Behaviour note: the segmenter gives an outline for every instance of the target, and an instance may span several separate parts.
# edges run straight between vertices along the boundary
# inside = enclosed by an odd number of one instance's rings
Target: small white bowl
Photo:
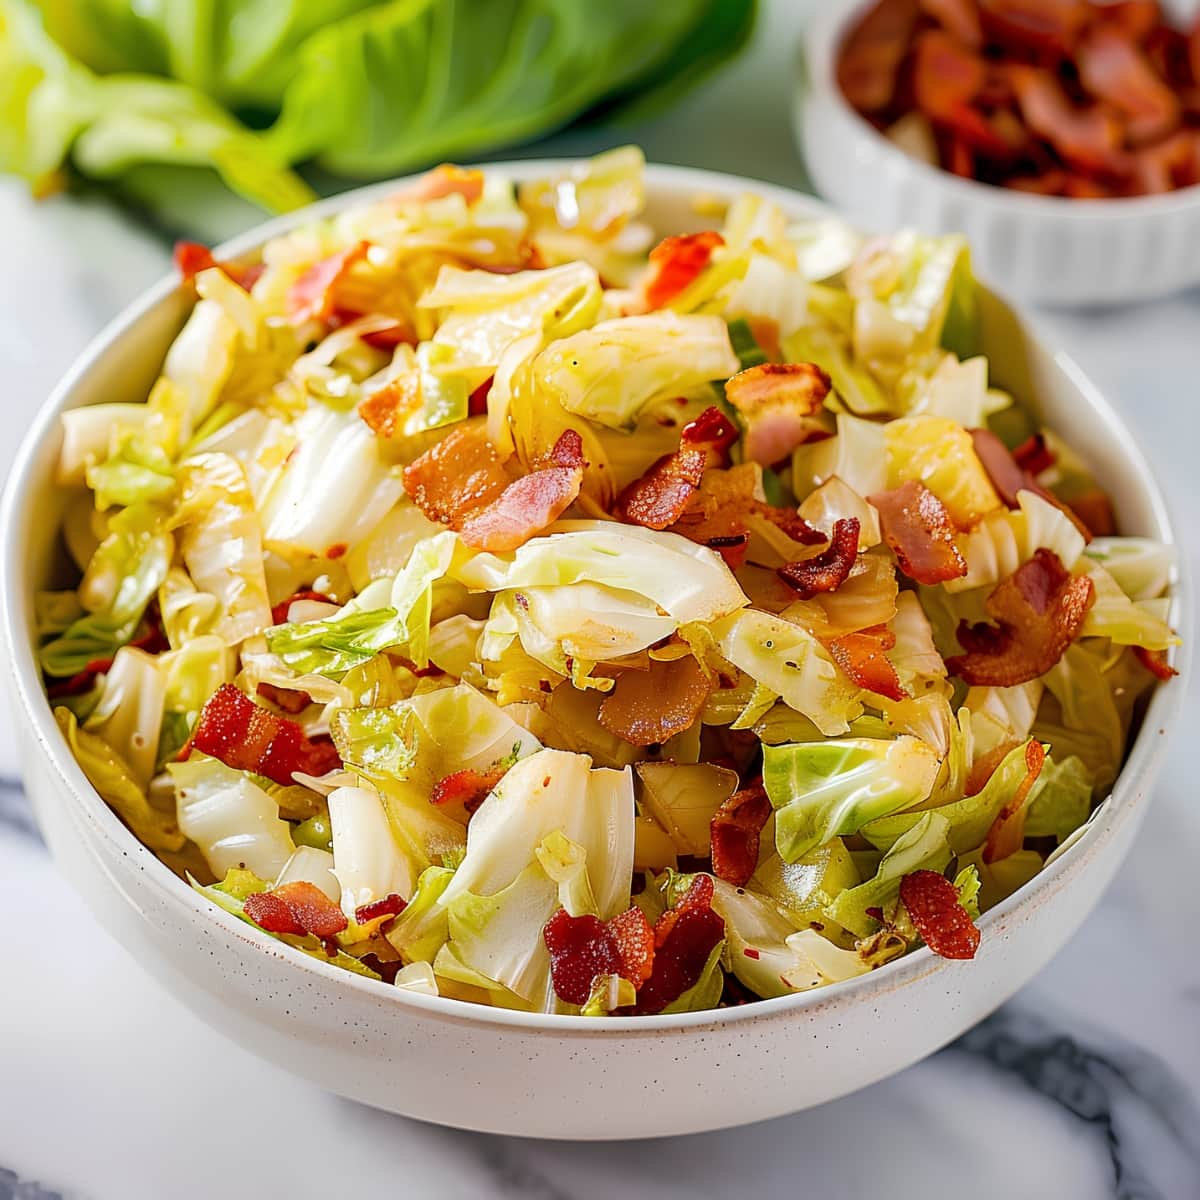
[[[772,1117],[822,1103],[897,1072],[947,1043],[999,1006],[1047,962],[1088,915],[1127,852],[1147,807],[1150,784],[1184,694],[1183,680],[1157,690],[1112,793],[1077,837],[1035,880],[981,918],[982,949],[969,964],[938,959],[925,948],[850,982],[723,1011],[630,1019],[529,1015],[407,993],[318,962],[219,910],[177,878],[129,833],[91,787],[60,736],[42,688],[34,651],[33,592],[68,579],[58,534],[65,496],[53,483],[62,411],[116,397],[144,396],[188,307],[175,279],[166,279],[101,333],[50,398],[19,453],[0,512],[0,623],[6,672],[14,694],[28,794],[54,858],[106,928],[174,996],[245,1048],[339,1094],[391,1111],[459,1127],[542,1137],[605,1139],[692,1133]],[[1114,412],[1070,360],[1044,349],[1009,308],[987,292],[981,298],[984,348],[993,356],[995,383],[1037,400],[1039,415],[1063,431],[1108,484],[1124,530],[1175,542],[1151,469]],[[660,234],[704,227],[691,204],[698,195],[725,200],[751,188],[797,218],[827,211],[811,199],[782,189],[710,172],[655,166],[647,169],[648,221]],[[247,253],[271,236],[396,186],[355,191],[268,224],[220,248],[222,257]],[[488,167],[517,178],[543,173],[555,165],[539,162]],[[1173,620],[1183,623],[1189,610],[1180,583],[1175,584]]]
[[[836,81],[836,58],[846,34],[868,5],[859,0],[826,0],[807,29],[794,110],[794,125],[813,183],[824,197],[863,227],[882,232],[910,226],[928,233],[964,232],[969,238],[980,273],[1021,298],[1065,307],[1113,305],[1164,296],[1200,283],[1200,185],[1161,195],[1120,199],[1082,200],[1034,195],[964,179],[909,155],[887,139],[849,105]]]

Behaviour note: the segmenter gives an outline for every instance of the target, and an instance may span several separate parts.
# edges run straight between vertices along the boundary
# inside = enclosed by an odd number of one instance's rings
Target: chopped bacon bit
[[[1152,651],[1136,645],[1133,649],[1136,658],[1143,666],[1160,680],[1167,681],[1178,675],[1178,671],[1167,662],[1165,652],[1161,650]]]
[[[1094,536],[1111,536],[1117,532],[1115,518],[1110,500],[1107,494],[1098,488],[1097,487],[1073,497],[1068,506],[1063,506],[1076,520],[1077,526],[1082,525],[1082,531],[1089,540]]]
[[[304,710],[311,702],[311,696],[305,691],[295,690],[278,687],[268,682],[260,682],[256,689],[256,694],[284,711],[294,715]]]
[[[633,983],[635,989],[640,989],[652,972],[655,947],[654,932],[643,910],[633,904],[627,911],[612,918],[607,923],[608,929],[615,942],[620,963],[619,974]]]
[[[1042,547],[1010,577],[997,585],[984,606],[997,625],[972,625],[963,620],[958,627],[958,639],[967,653],[946,660],[947,668],[971,685],[1006,687],[1028,682],[1050,671],[1079,632],[1095,597],[1093,582],[1086,576],[1071,576],[1055,553]]]
[[[773,809],[760,779],[730,796],[714,813],[710,823],[711,853],[713,872],[717,877],[737,887],[745,886],[757,866],[761,831]]]
[[[398,915],[407,907],[407,903],[399,894],[392,893],[380,899],[357,907],[355,911],[355,919],[358,924],[366,924],[381,917],[394,916]]]
[[[1025,752],[1026,774],[1013,796],[1005,805],[995,819],[987,834],[983,852],[983,862],[989,863],[1005,858],[1023,846],[1027,807],[1034,786],[1043,768],[1045,760],[1044,746],[1036,739],[1032,739],[1027,743]]]
[[[757,949],[750,947],[744,947],[743,951],[743,955],[754,960],[760,960],[760,953]]]
[[[357,410],[360,417],[377,437],[391,439],[402,436],[405,419],[421,406],[419,377],[414,371],[399,375],[370,394],[360,403]]]
[[[333,288],[356,263],[365,258],[369,245],[368,241],[360,241],[356,245],[317,261],[299,276],[288,291],[287,303],[289,318],[294,325],[310,320],[328,321],[334,310]]]
[[[615,510],[623,521],[657,530],[665,529],[681,519],[708,466],[713,465],[713,460],[724,461],[729,447],[738,439],[739,432],[719,408],[711,406],[682,428],[679,451],[662,456],[638,479],[630,483],[618,497]]]
[[[711,693],[712,685],[695,658],[691,655],[671,661],[651,660],[647,670],[626,669],[620,673],[613,688],[605,697],[598,710],[598,720],[605,729],[636,747],[661,744],[694,724]]]
[[[725,385],[726,399],[747,418],[748,428],[743,440],[743,447],[747,458],[767,466],[786,458],[796,447],[813,438],[814,434],[826,432],[814,421],[832,387],[828,374],[815,363],[774,363],[768,362],[744,369],[730,378]]]
[[[710,230],[701,232],[664,238],[649,254],[649,272],[643,285],[643,292],[647,309],[661,309],[686,289],[707,267],[715,249],[724,245],[724,239],[719,233]]]
[[[208,248],[198,243],[180,240],[175,243],[173,258],[183,282],[189,286],[194,285],[195,278],[201,271],[213,268],[219,268],[235,283],[248,293],[265,269],[265,264],[242,265],[235,262],[217,261]]]
[[[107,657],[89,661],[81,672],[65,680],[49,685],[46,690],[48,698],[53,699],[80,695],[90,690],[98,676],[106,673],[111,669],[113,658]]]
[[[1088,0],[978,0],[985,36],[991,41],[1005,45],[1015,45],[1040,56],[1046,56],[1051,59],[1068,56],[1090,15]]]
[[[924,13],[933,18],[962,44],[973,49],[979,49],[983,43],[983,37],[978,10],[973,0],[919,0],[920,7]]]
[[[468,415],[473,416],[479,416],[487,414],[487,402],[494,380],[494,376],[490,376],[475,388],[469,396],[468,405]]]
[[[502,461],[487,438],[485,430],[476,425],[455,426],[447,436],[405,468],[403,478],[406,492],[428,518],[455,528],[467,513],[487,505],[500,496],[511,481]]]
[[[441,806],[461,804],[469,815],[474,813],[504,776],[507,767],[497,766],[485,771],[480,771],[469,768],[462,769],[444,777],[435,784],[430,799],[434,805]]]
[[[334,600],[326,594],[312,590],[301,590],[272,608],[272,620],[275,625],[287,623],[289,610],[292,604],[301,601],[309,601],[330,604],[335,604]]]
[[[325,555],[326,559],[336,560],[344,556],[347,552],[349,548],[347,544],[342,542],[332,544],[326,548]]]
[[[465,168],[449,163],[438,166],[427,172],[407,187],[395,193],[393,200],[402,203],[423,203],[440,199],[455,194],[463,196],[468,205],[475,203],[482,196],[484,185],[484,172],[474,168]]]
[[[1133,143],[1150,142],[1172,131],[1178,124],[1180,117],[1179,101],[1169,87],[1155,75],[1152,67],[1135,43],[1125,34],[1113,27],[1098,26],[1088,31],[1080,44],[1076,58],[1080,79],[1084,88],[1097,98],[1126,113],[1126,133]]]
[[[861,111],[874,112],[888,108],[894,99],[901,64],[906,54],[920,14],[916,0],[879,0],[851,31],[842,48],[837,65],[838,85],[853,106]]]
[[[954,525],[945,506],[940,499],[919,481],[909,480],[898,487],[869,497],[870,503],[878,510],[883,537],[896,557],[901,571],[917,582],[930,585],[965,576],[968,567],[954,540]]]
[[[1012,456],[1021,469],[1035,476],[1052,467],[1056,461],[1056,455],[1049,447],[1043,434],[1039,432],[1032,435],[1012,451]],[[978,453],[978,443],[976,449]]]
[[[575,430],[566,430],[557,439],[544,464],[537,466],[533,472],[514,481],[493,501],[466,516],[460,527],[461,540],[468,546],[491,552],[513,551],[555,521],[578,497],[582,485],[585,463],[580,435]]]
[[[960,902],[955,885],[939,873],[929,870],[919,870],[903,877],[900,886],[900,898],[920,935],[935,954],[952,959],[973,959],[980,943],[981,934]]]
[[[884,625],[877,625],[832,639],[825,643],[834,661],[851,681],[868,691],[895,701],[906,699],[910,694],[901,684],[895,668],[885,653],[896,645],[896,635]]]
[[[860,524],[857,518],[846,518],[835,521],[827,549],[810,558],[789,563],[777,569],[777,576],[806,600],[819,593],[834,591],[846,580],[857,558],[859,540]]]
[[[713,881],[708,875],[697,875],[678,904],[661,915],[654,927],[655,949],[652,972],[638,993],[637,1014],[659,1013],[698,981],[711,953],[724,936],[724,920],[712,909]]]
[[[565,1002],[580,1005],[587,1004],[593,980],[600,975],[619,973],[621,965],[620,952],[615,940],[603,921],[592,915],[571,916],[561,907],[546,924],[543,930],[543,939],[550,954],[552,985],[557,996]]]
[[[320,776],[341,766],[341,759],[331,741],[309,739],[298,724],[274,714],[256,704],[233,684],[223,684],[205,704],[192,735],[193,747],[236,769],[256,772],[281,785],[292,784],[295,771]]]
[[[297,881],[283,884],[266,892],[252,894],[245,899],[244,913],[267,932],[290,934],[298,936],[313,935],[325,943],[348,927],[348,920],[337,904],[311,882]]]

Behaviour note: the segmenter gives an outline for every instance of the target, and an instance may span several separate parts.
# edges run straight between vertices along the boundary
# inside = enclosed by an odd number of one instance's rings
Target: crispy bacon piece
[[[712,951],[724,936],[724,920],[712,909],[713,881],[708,875],[697,875],[677,905],[660,916],[654,927],[655,950],[651,974],[638,993],[637,1014],[651,1014],[660,1012],[697,982]]]
[[[997,585],[984,606],[996,625],[960,623],[957,636],[966,653],[946,659],[947,668],[971,685],[1007,687],[1029,682],[1052,668],[1081,630],[1087,612],[1094,601],[1094,587],[1089,576],[1071,576],[1055,553],[1042,547],[1010,577]]]
[[[977,50],[983,46],[983,36],[978,9],[974,0],[918,0],[921,10],[936,21],[964,46]]]
[[[748,368],[732,376],[725,385],[725,397],[746,419],[747,429],[743,439],[743,448],[748,459],[769,466],[788,456],[798,446],[826,432],[814,419],[821,410],[832,385],[827,373],[815,363],[769,363]]]
[[[551,957],[551,978],[556,995],[565,1002],[582,1005],[589,999],[592,985],[597,976],[615,974],[628,979],[638,990],[650,976],[655,952],[654,935],[642,910],[635,906],[605,923],[593,915],[571,916],[561,907],[543,928],[543,938]]]
[[[256,704],[233,684],[223,684],[204,705],[192,735],[193,747],[236,769],[258,773],[281,785],[292,784],[295,771],[320,776],[341,766],[341,760],[332,742],[309,739],[298,724],[274,714]]]
[[[620,962],[619,975],[633,983],[635,989],[639,989],[650,976],[652,971],[655,945],[654,933],[643,910],[634,904],[627,911],[612,918],[607,922],[608,930],[615,942]]]
[[[1119,29],[1123,34],[1137,43],[1146,39],[1163,20],[1162,10],[1157,0],[1115,0],[1105,5],[1103,15],[1113,28]]]
[[[404,469],[403,479],[406,492],[428,518],[455,528],[467,513],[490,503],[501,495],[511,481],[502,461],[487,438],[486,431],[477,425],[460,425]]]
[[[983,854],[984,863],[989,863],[1002,859],[1019,850],[1023,846],[1027,807],[1034,786],[1044,766],[1045,752],[1041,743],[1034,738],[1027,743],[1025,754],[1026,774],[1013,796],[1005,805],[995,819],[987,834]]]
[[[883,537],[895,555],[901,571],[917,582],[931,585],[967,575],[967,565],[954,540],[954,526],[944,503],[919,481],[909,480],[898,487],[869,497],[870,503],[878,510]]]
[[[292,596],[276,605],[272,609],[272,620],[275,625],[287,623],[289,610],[292,604],[299,601],[310,601],[329,604],[336,603],[332,598],[321,592],[306,589],[296,592]]]
[[[629,484],[617,499],[616,512],[623,521],[658,530],[664,529],[678,521],[683,515],[708,466],[724,460],[729,447],[739,438],[738,430],[716,406],[711,406],[682,428],[679,451],[661,457],[643,476]]]
[[[545,464],[508,485],[502,493],[487,505],[470,513],[460,524],[460,537],[465,545],[491,552],[513,551],[555,521],[578,497],[582,484],[585,464],[580,434],[573,430],[566,430],[559,436]]]
[[[674,735],[692,727],[712,691],[711,681],[691,655],[671,661],[651,660],[647,670],[628,669],[621,672],[613,688],[605,697],[598,710],[598,720],[605,729],[634,746],[661,745]]]
[[[466,168],[447,163],[438,166],[427,172],[407,187],[395,193],[393,200],[402,203],[423,203],[439,199],[455,194],[462,195],[469,205],[474,203],[482,196],[484,184],[483,172],[473,168]]]
[[[336,943],[331,939],[348,927],[348,920],[337,904],[311,882],[296,881],[283,884],[266,892],[252,894],[245,899],[244,913],[265,931],[299,936],[312,935],[325,943],[327,953],[336,953]]]
[[[1126,114],[1126,134],[1133,143],[1151,142],[1177,128],[1180,118],[1180,104],[1174,93],[1154,72],[1150,64],[1132,39],[1113,26],[1097,25],[1089,30],[1079,45],[1076,61],[1082,86],[1097,99],[1109,104]]]
[[[461,804],[468,814],[473,814],[503,777],[508,768],[497,766],[485,771],[465,768],[445,776],[436,783],[430,797],[431,803],[438,806]]]
[[[1106,493],[1097,487],[1073,497],[1065,509],[1073,518],[1089,542],[1092,536],[1111,536],[1117,533],[1116,522],[1110,499]]]
[[[1143,666],[1160,680],[1165,682],[1178,675],[1178,671],[1167,662],[1165,651],[1159,650],[1154,651],[1148,650],[1143,647],[1135,646],[1133,650],[1136,658]]]
[[[806,600],[819,593],[834,591],[846,580],[857,558],[860,526],[858,518],[838,519],[834,524],[827,549],[810,558],[791,562],[777,568],[777,576]]]
[[[287,299],[288,316],[294,325],[310,320],[328,321],[335,309],[333,291],[335,286],[354,265],[365,258],[369,245],[368,241],[360,241],[355,245],[319,260],[300,275],[289,289]]]
[[[987,785],[995,771],[1009,753],[1020,745],[1019,741],[1008,740],[1001,743],[985,754],[977,758],[972,764],[966,778],[964,792],[966,796],[977,795]]]
[[[180,240],[175,243],[173,255],[174,263],[184,283],[189,286],[193,285],[197,274],[206,269],[219,268],[235,283],[248,292],[265,270],[265,264],[251,264],[245,265],[234,262],[216,260],[209,248],[198,243]]]
[[[899,73],[920,15],[917,0],[879,0],[851,31],[843,46],[837,62],[837,76],[840,89],[854,107],[868,113],[887,109],[892,103],[896,92]]]
[[[1019,468],[1035,476],[1053,466],[1057,457],[1049,447],[1043,434],[1039,433],[1033,434],[1011,452]],[[978,453],[978,443],[976,449]]]
[[[745,885],[757,866],[761,831],[771,814],[772,806],[760,779],[728,798],[713,814],[710,824],[711,858],[714,875],[738,888]]]
[[[903,877],[898,893],[918,932],[932,951],[942,957],[953,959],[973,959],[979,946],[981,934],[960,902],[955,885],[942,875],[930,870],[919,870]]]
[[[360,403],[357,410],[360,417],[377,437],[391,439],[402,436],[405,419],[420,407],[421,402],[419,376],[414,372],[399,375],[373,392]]]
[[[886,655],[896,644],[895,634],[885,626],[877,625],[830,640],[825,643],[831,656],[846,676],[859,687],[897,702],[908,697],[909,693],[901,684],[895,668]]]
[[[407,903],[399,894],[392,893],[380,899],[357,907],[355,911],[355,919],[358,924],[366,924],[379,918],[399,915],[407,907]]]
[[[918,107],[931,121],[948,129],[968,147],[995,156],[1006,156],[1012,149],[973,105],[987,81],[987,67],[983,59],[941,30],[927,30],[919,35],[914,44],[913,73],[913,93]]]
[[[649,270],[643,285],[643,293],[647,310],[661,309],[687,288],[707,267],[715,250],[725,244],[722,236],[714,231],[708,230],[697,233],[666,237],[649,253]]]
[[[1069,56],[1081,32],[1091,17],[1091,10],[1087,0],[977,0],[985,37],[990,41],[1009,47],[1021,48],[1037,56],[1052,60]]]
[[[1011,64],[1008,70],[1022,118],[1031,130],[1046,140],[1067,162],[1083,171],[1117,178],[1129,175],[1132,165],[1131,160],[1121,151],[1122,135],[1121,124],[1111,112],[1099,106],[1080,108],[1073,105],[1057,78],[1047,71],[1021,64]]]

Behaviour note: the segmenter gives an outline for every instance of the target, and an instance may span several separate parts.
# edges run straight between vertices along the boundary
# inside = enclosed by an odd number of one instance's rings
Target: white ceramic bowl
[[[52,483],[61,411],[94,402],[143,396],[187,305],[174,280],[166,279],[102,333],[50,398],[22,448],[6,492],[2,515],[4,659],[15,697],[28,794],[56,862],[110,932],[178,999],[244,1047],[332,1091],[392,1111],[460,1127],[543,1137],[622,1138],[694,1132],[771,1117],[827,1101],[900,1070],[946,1043],[996,1008],[1046,963],[1088,914],[1129,848],[1147,806],[1149,786],[1184,689],[1178,681],[1157,691],[1113,793],[1078,838],[1032,884],[983,917],[981,950],[973,963],[949,963],[922,949],[855,981],[726,1011],[632,1019],[526,1015],[405,993],[319,963],[218,910],[187,887],[131,836],[92,789],[59,735],[41,687],[33,649],[33,592],[69,579],[56,536],[64,499]],[[1124,530],[1174,541],[1151,471],[1113,411],[1072,363],[1038,345],[1012,310],[988,295],[982,311],[997,383],[1038,401],[1044,418],[1063,429],[1109,484]],[[688,201],[698,193],[725,198],[752,187],[797,216],[823,210],[810,199],[781,189],[702,171],[650,167],[648,219],[662,233],[700,227]],[[240,255],[298,222],[357,203],[376,188],[346,195],[253,231],[222,249]],[[540,163],[493,167],[517,177],[547,168]],[[1176,586],[1176,621],[1185,612]]]
[[[1027,299],[1063,306],[1112,305],[1167,295],[1200,283],[1200,186],[1157,196],[1104,200],[1080,200],[1032,195],[964,179],[914,158],[891,143],[847,103],[835,77],[836,56],[846,33],[868,5],[861,0],[824,0],[806,32],[803,59],[795,95],[794,124],[814,185],[830,202],[863,227],[881,232],[910,227],[929,233],[962,232],[969,237],[980,272],[1007,291]]]

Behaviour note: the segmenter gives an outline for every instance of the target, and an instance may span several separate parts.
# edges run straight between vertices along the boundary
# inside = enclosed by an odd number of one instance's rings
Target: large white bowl
[[[929,233],[963,232],[970,238],[977,263],[986,277],[1017,296],[1050,304],[1074,306],[1112,305],[1167,295],[1200,284],[1200,185],[1162,195],[1102,200],[1084,200],[1033,195],[965,179],[912,157],[887,139],[849,105],[835,79],[836,58],[846,33],[866,8],[866,0],[824,0],[806,31],[801,77],[796,88],[794,122],[809,172],[820,194],[865,228],[882,232],[910,226]]]
[[[6,492],[2,514],[4,656],[16,699],[28,794],[54,858],[102,923],[170,993],[244,1047],[332,1091],[395,1112],[465,1128],[558,1138],[622,1138],[694,1132],[767,1118],[827,1101],[902,1069],[954,1038],[997,1007],[1043,966],[1087,916],[1127,851],[1145,812],[1149,787],[1184,690],[1179,681],[1157,691],[1110,800],[1099,808],[1084,832],[1026,888],[982,918],[982,949],[970,964],[942,961],[923,949],[852,982],[725,1011],[631,1019],[595,1019],[521,1014],[410,994],[345,973],[293,950],[217,909],[186,886],[131,836],[93,790],[62,741],[42,691],[33,651],[33,592],[69,580],[57,534],[64,498],[52,483],[61,411],[102,400],[141,398],[185,314],[186,299],[168,278],[103,332],[50,398],[21,450]],[[1111,488],[1123,529],[1173,542],[1172,530],[1151,471],[1112,409],[1070,361],[1041,347],[1009,308],[990,295],[984,299],[984,331],[997,382],[1036,402],[1043,417],[1067,433]],[[751,187],[798,216],[823,210],[810,199],[778,188],[701,171],[650,167],[648,220],[663,233],[700,226],[689,201],[699,193],[724,198]],[[358,203],[376,188],[345,195],[252,232],[222,248],[225,254],[244,253],[296,223]],[[492,167],[516,177],[547,169],[540,163]],[[1176,586],[1176,621],[1185,612]]]

